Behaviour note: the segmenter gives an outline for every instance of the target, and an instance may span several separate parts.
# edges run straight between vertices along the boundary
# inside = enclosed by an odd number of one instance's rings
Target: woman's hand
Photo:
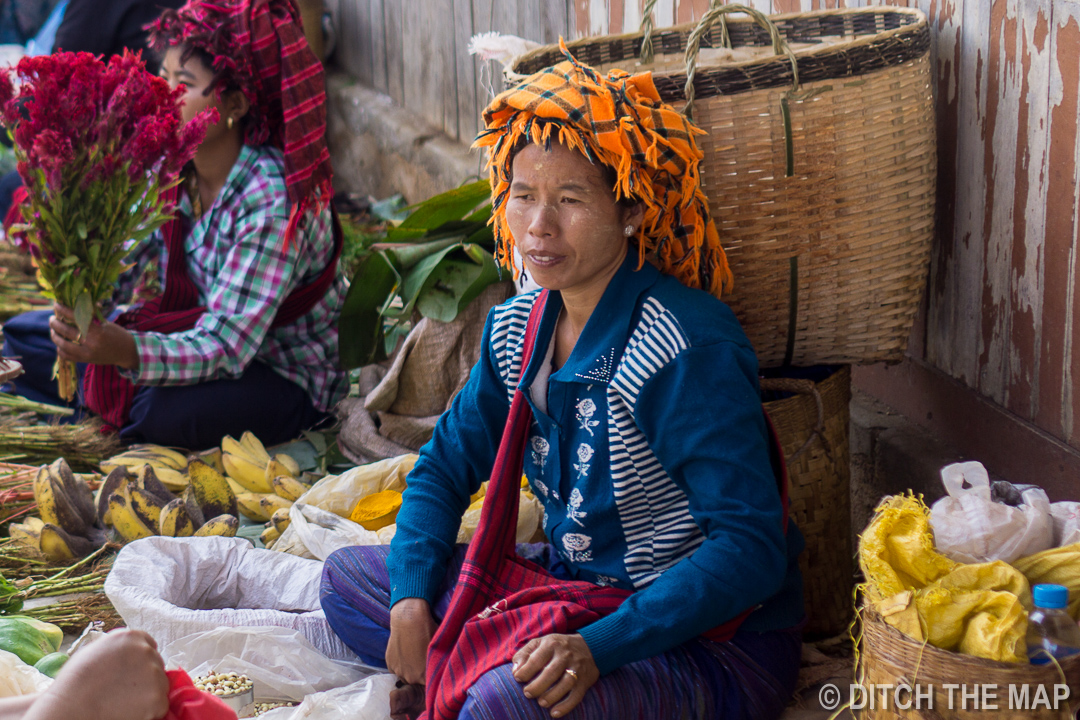
[[[599,678],[600,674],[587,644],[579,634],[551,634],[528,642],[513,656],[513,674],[516,680],[525,684],[524,691],[527,698],[536,698],[541,707],[550,708],[552,717],[563,717],[581,702],[586,692]]]
[[[65,720],[76,716],[83,720],[156,720],[167,714],[169,685],[162,659],[151,636],[144,632],[131,630],[118,630],[76,652],[62,669],[54,683],[42,693],[25,716],[24,720]]]
[[[426,663],[428,647],[437,627],[428,601],[420,598],[406,598],[395,603],[390,612],[390,635],[386,656],[388,669],[399,677],[406,685],[391,692],[391,711],[393,719],[414,717],[424,710],[424,686],[426,682]]]
[[[131,370],[138,368],[139,358],[132,333],[112,322],[92,322],[85,337],[80,337],[73,310],[55,302],[54,307],[54,315],[50,320],[50,333],[52,341],[56,344],[60,358],[72,362],[105,365],[114,365]]]

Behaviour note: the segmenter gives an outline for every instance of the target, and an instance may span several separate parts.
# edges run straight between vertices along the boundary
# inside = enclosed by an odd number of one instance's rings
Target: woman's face
[[[167,50],[160,69],[160,76],[167,80],[171,88],[182,86],[186,89],[182,99],[183,105],[181,110],[183,122],[187,123],[201,111],[212,107],[221,110],[216,97],[216,93],[209,89],[214,79],[213,71],[206,66],[200,58],[193,56],[182,63],[183,48],[178,46]]]
[[[630,224],[636,230],[641,218],[640,206],[629,208],[616,203],[614,191],[606,181],[600,167],[592,164],[585,156],[553,141],[548,149],[532,143],[516,154],[512,167],[513,175],[506,212],[506,218],[517,248],[523,257],[526,269],[540,286],[565,293],[593,292],[597,300],[626,255],[628,244],[625,228]]]

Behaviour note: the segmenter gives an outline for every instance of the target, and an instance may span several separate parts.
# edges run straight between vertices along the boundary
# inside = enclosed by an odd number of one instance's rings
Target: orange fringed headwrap
[[[650,253],[662,271],[675,276],[687,286],[706,290],[717,296],[730,290],[734,281],[700,184],[699,165],[703,155],[693,137],[706,132],[691,124],[681,113],[661,101],[649,73],[631,76],[622,70],[611,70],[606,78],[573,58],[563,42],[559,43],[568,60],[533,75],[495,98],[483,113],[486,130],[480,133],[473,147],[488,147],[497,260],[518,272],[511,250],[515,244],[505,218],[514,150],[519,139],[528,138],[535,144],[546,144],[553,140],[617,171],[616,197],[638,199],[645,207],[644,221],[638,233],[639,269]]]

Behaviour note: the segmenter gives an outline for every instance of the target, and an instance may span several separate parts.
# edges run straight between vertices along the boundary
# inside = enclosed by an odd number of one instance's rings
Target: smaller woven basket
[[[873,708],[868,701],[862,711],[863,720],[890,720],[914,718],[933,720],[1071,720],[1080,708],[1080,655],[1060,661],[1060,665],[1039,665],[1004,663],[947,651],[916,641],[885,623],[876,612],[866,608],[862,611],[863,631],[860,670],[861,683],[865,687],[904,684],[924,694],[932,693],[932,702],[924,697],[916,707],[916,696],[901,696],[901,703],[912,707],[905,709],[896,706],[893,691],[888,691],[884,705],[879,691]],[[977,708],[970,694],[978,691],[981,704],[985,687],[997,697],[989,700],[997,709]],[[1054,708],[1055,686],[1068,685],[1068,698]],[[1041,692],[1049,699],[1049,705],[1034,702]],[[965,689],[969,695],[965,709],[962,693]],[[951,704],[948,685],[953,685]]]
[[[792,397],[764,403],[776,430],[787,462],[789,475],[789,513],[805,537],[807,547],[800,557],[807,617],[806,636],[831,637],[843,631],[851,620],[854,563],[851,547],[849,479],[849,433],[850,369],[846,366],[819,383],[797,379],[778,378],[761,380],[762,390],[795,393]]]

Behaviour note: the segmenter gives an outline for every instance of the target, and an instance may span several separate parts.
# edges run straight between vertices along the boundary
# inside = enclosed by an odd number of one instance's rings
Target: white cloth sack
[[[301,702],[308,695],[353,684],[372,674],[385,671],[356,663],[331,660],[314,648],[299,631],[280,627],[249,627],[235,628],[223,627],[186,636],[170,643],[160,651],[169,668],[183,668],[192,678],[216,672],[234,672],[246,675],[252,680],[255,697],[260,700]]]
[[[41,692],[48,688],[53,680],[36,669],[22,661],[16,654],[0,650],[0,698],[14,697]]]
[[[382,672],[347,686],[308,696],[300,706],[272,710],[260,716],[263,720],[390,720],[389,696],[397,681],[396,676]]]
[[[1054,535],[1054,547],[1061,547],[1080,542],[1080,502],[1066,502],[1051,503],[1050,510],[1053,519]]]
[[[303,557],[324,560],[337,549],[350,546],[388,544],[397,530],[395,524],[374,532],[348,519],[358,500],[372,493],[388,490],[404,491],[406,477],[417,459],[417,455],[405,455],[354,468],[338,476],[329,476],[322,479],[297,500],[290,509],[290,524],[273,546],[273,550]],[[543,510],[540,501],[522,492],[520,497],[516,542],[528,542],[534,535],[540,523]],[[470,541],[478,525],[480,513],[478,509],[465,513],[455,542],[464,544]]]
[[[937,550],[957,562],[978,563],[1000,560],[1007,562],[1053,547],[1054,534],[1049,501],[1045,491],[1036,487],[1022,492],[1023,504],[1017,507],[991,501],[990,478],[980,462],[966,462],[949,465],[941,469],[942,480],[948,495],[933,504],[930,518]]]
[[[318,595],[322,563],[252,547],[246,539],[217,537],[168,538],[155,536],[129,543],[119,553],[105,583],[105,593],[128,627],[148,632],[163,647],[185,636],[222,627],[276,626],[297,630],[322,654],[332,659],[358,662],[357,656],[334,634],[322,612]]]

